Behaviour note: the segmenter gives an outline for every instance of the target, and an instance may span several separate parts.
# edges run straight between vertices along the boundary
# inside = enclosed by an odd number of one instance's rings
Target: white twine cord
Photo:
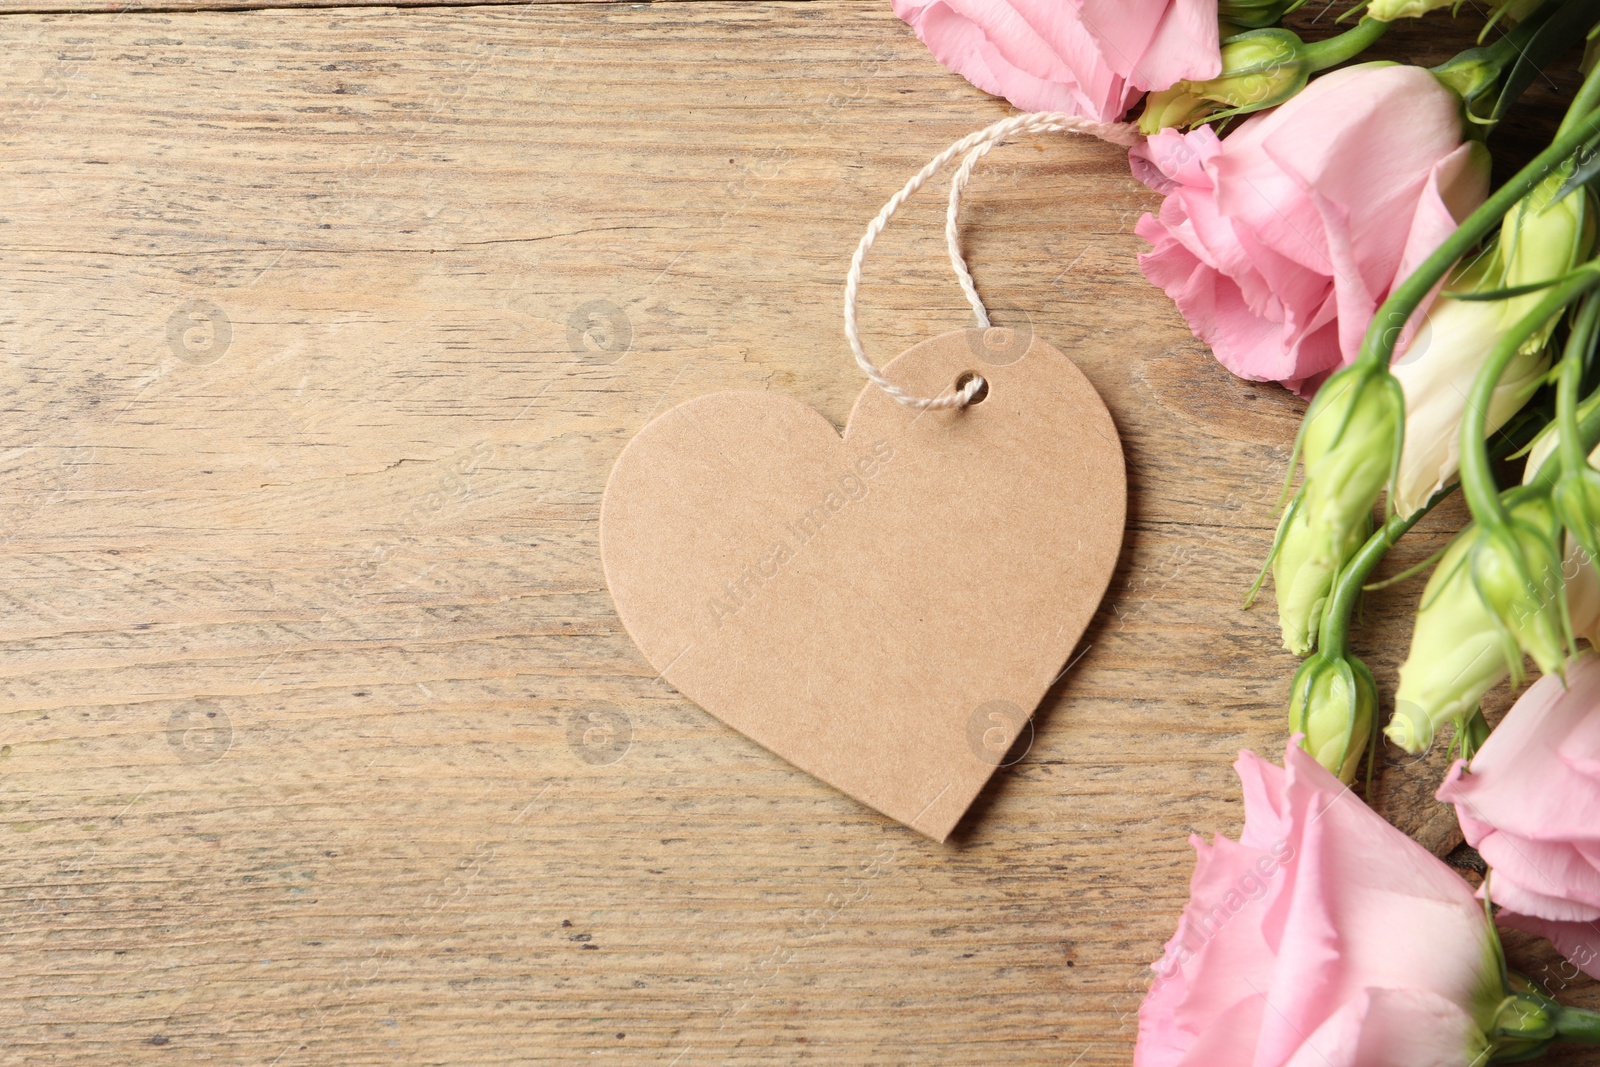
[[[857,302],[865,256],[896,211],[954,156],[968,152],[951,183],[946,221],[947,250],[957,279],[975,313],[980,329],[992,325],[959,246],[958,216],[961,198],[977,162],[1005,137],[1030,133],[1069,132],[1091,135],[1112,143],[1130,147],[1140,140],[1135,125],[1097,122],[1066,113],[1038,112],[1013,116],[962,138],[935,156],[885,204],[869,225],[854,254],[845,284],[844,305],[845,333],[859,367],[871,381],[901,404],[922,410],[965,407],[986,384],[981,376],[973,375],[960,390],[947,391],[934,398],[919,397],[894,384],[866,354],[858,335]]]

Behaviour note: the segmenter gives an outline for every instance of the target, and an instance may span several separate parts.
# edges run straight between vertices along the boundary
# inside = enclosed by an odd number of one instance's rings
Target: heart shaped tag
[[[605,489],[599,534],[606,579],[622,622],[653,668],[702,708],[791,763],[900,822],[942,842],[956,825],[1059,673],[1105,593],[1120,551],[1125,515],[1125,468],[1118,434],[1097,391],[1064,353],[1025,332],[993,328],[956,331],[915,346],[884,368],[909,389],[935,395],[967,372],[981,373],[988,390],[967,408],[916,411],[870,385],[860,394],[842,438],[825,417],[791,398],[764,392],[723,392],[689,400],[654,419],[622,450]]]

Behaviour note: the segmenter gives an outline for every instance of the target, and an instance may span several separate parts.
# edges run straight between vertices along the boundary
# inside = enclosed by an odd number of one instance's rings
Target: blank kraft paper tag
[[[764,392],[723,392],[689,400],[654,419],[625,447],[610,476],[602,505],[601,548],[607,583],[627,632],[663,678],[707,711],[796,766],[921,833],[943,841],[966,811],[1071,654],[1107,588],[1122,543],[1126,494],[1124,461],[1116,429],[1096,390],[1065,354],[1025,332],[995,328],[955,331],[909,349],[885,368],[908,388],[934,396],[967,371],[988,381],[987,395],[964,410],[914,411],[870,384],[859,396],[843,436],[821,414],[789,397]]]

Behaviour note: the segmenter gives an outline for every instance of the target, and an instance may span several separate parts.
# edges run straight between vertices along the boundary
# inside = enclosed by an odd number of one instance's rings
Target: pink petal
[[[1340,1001],[1354,996],[1360,986],[1379,984],[1433,991],[1456,1003],[1471,1003],[1484,968],[1489,932],[1482,906],[1459,875],[1377,814],[1297,746],[1285,755],[1291,774],[1291,794],[1322,830],[1330,919],[1341,935]]]
[[[1106,122],[1121,116],[1137,95],[1105,62],[1092,38],[1066,6],[1058,5],[1050,12],[1034,12],[1037,21],[1027,18],[1016,6],[1003,0],[892,0],[895,13],[909,24],[938,60],[986,92],[1002,96],[1024,110],[1062,110]]]
[[[1492,831],[1474,846],[1493,870],[1489,891],[1496,902],[1524,912],[1552,919],[1600,918],[1600,873],[1583,853],[1568,842],[1549,842],[1520,838],[1503,831]],[[1533,907],[1522,901],[1514,901],[1505,894],[1514,884],[1526,892],[1571,903],[1566,907],[1553,911]]]
[[[1570,922],[1600,919],[1600,910],[1576,903],[1564,897],[1547,894],[1515,881],[1512,877],[1492,877],[1500,872],[1491,872],[1489,893],[1496,904],[1514,912],[1553,921]]]
[[[1260,997],[1253,997],[1238,1002],[1209,1023],[1178,1062],[1183,1067],[1251,1067],[1254,1061],[1252,1035],[1259,1026],[1266,1006]],[[1143,1067],[1152,1062],[1141,1059],[1136,1045],[1134,1067]]]
[[[1540,679],[1524,693],[1474,757],[1469,773],[1451,776],[1439,789],[1438,799],[1455,805],[1464,827],[1491,827],[1527,840],[1600,842],[1600,787],[1559,751],[1565,740],[1583,726],[1581,737],[1590,737],[1585,720],[1600,713],[1600,657],[1590,654],[1576,658],[1568,665],[1565,691],[1560,678],[1551,674]]]
[[[1153,967],[1157,976],[1141,1008],[1135,1064],[1150,1067],[1193,1062],[1197,1049],[1233,1050],[1219,1062],[1249,1064],[1248,1047],[1241,1052],[1239,1034],[1218,1021],[1257,1016],[1261,999],[1254,992],[1269,983],[1274,960],[1261,940],[1261,919],[1270,882],[1261,872],[1276,872],[1279,860],[1271,853],[1245,846],[1220,836],[1210,846],[1197,837],[1190,838],[1198,856],[1191,882],[1191,898],[1162,957]]]
[[[1266,908],[1239,886],[1243,879],[1261,869],[1276,869],[1274,857],[1218,836],[1198,865],[1191,886],[1191,900],[1180,921],[1178,951],[1188,993],[1174,1011],[1175,1023],[1193,1035],[1203,1032],[1209,1021],[1239,1001],[1250,998],[1270,984],[1274,960],[1263,939],[1260,917]],[[1204,975],[1204,982],[1195,982],[1195,975]]]
[[[1084,26],[1098,41],[1111,67],[1138,90],[1164,90],[1180,80],[1202,81],[1216,77],[1221,71],[1218,11],[1216,0],[1073,0]],[[1019,0],[1019,2],[1058,6],[1061,0]]]
[[[1497,921],[1504,926],[1547,939],[1552,942],[1561,954],[1591,977],[1600,979],[1600,922],[1556,922],[1503,910],[1497,914]]]
[[[1438,161],[1462,143],[1458,101],[1425,69],[1407,65],[1363,64],[1340,69],[1317,79],[1289,103],[1265,115],[1250,132],[1262,153],[1293,173],[1305,185],[1350,208],[1358,226],[1374,226],[1395,221],[1391,211],[1408,222],[1422,186]],[[1398,232],[1358,233],[1358,239],[1373,237],[1386,242],[1404,241],[1405,228]]]
[[[1488,193],[1488,158],[1482,144],[1467,141],[1438,161],[1431,170],[1416,205],[1411,224],[1395,275],[1395,282],[1403,280],[1457,228],[1460,221],[1482,204]]]
[[[1204,166],[1205,161],[1215,156],[1220,150],[1220,141],[1211,127],[1203,127],[1187,133],[1172,129],[1162,130],[1129,149],[1130,163],[1135,177],[1157,192],[1167,194],[1181,187],[1211,189],[1211,179]]]
[[[1346,1001],[1316,1031],[1306,1035],[1293,1056],[1285,1062],[1285,1067],[1460,1067],[1475,1060],[1475,1052],[1485,1043],[1476,1022],[1457,1004],[1424,990],[1369,988]]]
[[[1253,1043],[1250,1038],[1258,1026],[1264,1006],[1259,997],[1238,1002],[1209,1024],[1202,1034],[1194,1035],[1164,1032],[1155,1019],[1147,1026],[1146,1016],[1141,1011],[1140,1030],[1132,1061],[1135,1067],[1251,1067]]]
[[[1575,725],[1559,746],[1558,753],[1563,764],[1575,772],[1597,783],[1596,788],[1600,788],[1600,715],[1592,712]]]
[[[1274,159],[1262,153],[1237,150],[1232,142],[1237,132],[1225,142],[1225,151],[1206,163],[1217,191],[1215,197],[1217,210],[1265,246],[1309,271],[1331,277],[1333,266],[1328,256],[1321,216],[1305,195],[1306,183],[1287,172]]]
[[[1312,190],[1349,213],[1345,225],[1364,285],[1377,293],[1386,290],[1398,266],[1418,198],[1436,163],[1460,145],[1460,127],[1453,96],[1424,69],[1409,66],[1364,64],[1339,70],[1316,80],[1289,103],[1264,116],[1248,121],[1225,141],[1226,150],[1216,163],[1220,207],[1281,253],[1310,269],[1333,275],[1335,266],[1307,193]]]
[[[1327,249],[1332,268],[1335,297],[1337,303],[1341,352],[1345,363],[1354,362],[1367,326],[1376,310],[1379,293],[1387,291],[1390,279],[1387,275],[1378,280],[1376,292],[1365,275],[1368,269],[1351,240],[1348,210],[1314,190],[1310,190],[1307,197],[1323,217],[1323,227],[1327,237]]]
[[[1264,931],[1277,957],[1272,984],[1261,987],[1270,1009],[1263,1017],[1257,1048],[1258,1062],[1285,1063],[1305,1041],[1305,1034],[1319,1026],[1327,1017],[1338,983],[1342,941],[1333,921],[1330,895],[1339,891],[1325,865],[1326,845],[1322,820],[1308,820],[1302,810],[1291,815],[1294,826],[1291,892],[1278,896]]]
[[[1477,142],[1466,142],[1437,163],[1431,173],[1416,206],[1410,231],[1393,279],[1393,286],[1402,282],[1456,230],[1460,222],[1486,199],[1488,189],[1489,161],[1487,151]],[[1393,362],[1403,361],[1412,338],[1425,319],[1430,306],[1447,279],[1440,279],[1408,320],[1394,351]]]
[[[1246,813],[1246,822],[1239,842],[1248,847],[1266,851],[1287,846],[1293,812],[1286,791],[1288,779],[1284,769],[1268,762],[1252,751],[1243,749],[1234,763],[1235,773],[1240,780]]]

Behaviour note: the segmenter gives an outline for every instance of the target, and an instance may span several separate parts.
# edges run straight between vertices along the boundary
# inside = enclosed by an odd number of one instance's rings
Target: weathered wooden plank
[[[999,321],[1034,328],[1078,357],[1116,415],[1130,458],[1132,520],[1123,562],[1082,654],[1045,705],[1026,756],[1002,772],[950,846],[934,846],[791,770],[657,683],[615,620],[599,569],[595,519],[608,466],[630,435],[667,404],[729,386],[785,390],[840,422],[861,386],[839,331],[839,286],[862,226],[903,179],[952,139],[1006,111],[938,68],[884,5],[822,0],[802,5],[685,4],[8,18],[1,140],[6,432],[0,463],[0,931],[0,1062],[435,1063],[1127,1063],[1144,974],[1186,899],[1190,832],[1237,832],[1240,808],[1228,764],[1238,747],[1278,750],[1291,657],[1278,650],[1272,606],[1237,610],[1266,545],[1298,402],[1222,373],[1136,269],[1132,221],[1152,202],[1114,149],[1060,138],[1025,138],[986,161],[965,213],[970,258]],[[885,355],[966,320],[943,258],[937,195],[891,226],[870,263],[862,301],[868,345]],[[1384,768],[1384,810],[1444,851],[1427,794],[1444,763]],[[1390,679],[1416,585],[1373,595],[1361,651]],[[1401,554],[1421,559],[1460,516],[1435,518]]]
[[[136,14],[167,14],[204,11],[237,12],[278,9],[378,7],[401,9],[471,7],[515,7],[636,3],[641,0],[0,0],[0,14],[43,15],[69,13],[118,17]],[[749,0],[644,0],[649,3],[745,3]],[[763,3],[806,4],[817,0],[762,0]],[[878,4],[879,0],[827,0],[832,3]]]

